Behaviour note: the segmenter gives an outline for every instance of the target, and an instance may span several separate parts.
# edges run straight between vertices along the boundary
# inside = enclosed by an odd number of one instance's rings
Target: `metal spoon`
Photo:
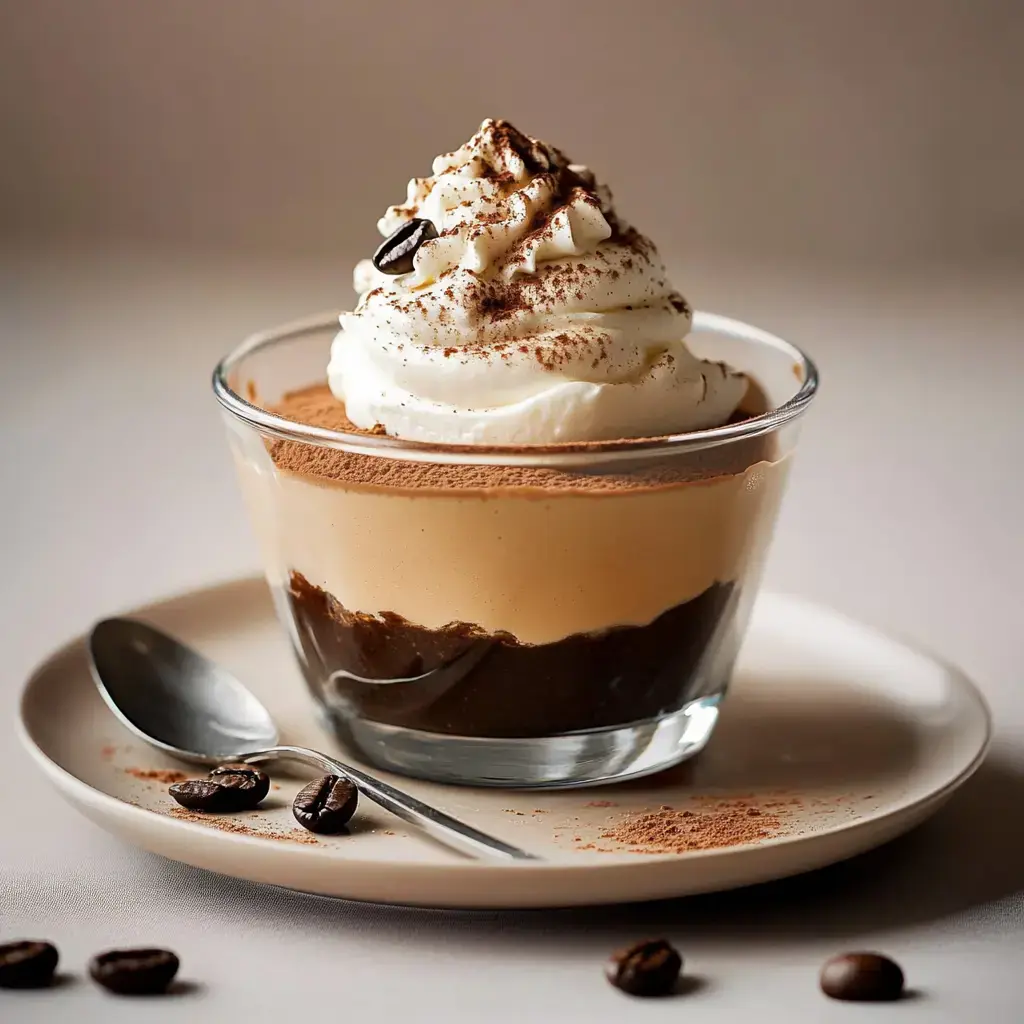
[[[480,831],[367,774],[322,753],[303,747],[278,745],[278,731],[268,711],[246,687],[225,669],[174,639],[145,624],[130,619],[106,619],[94,627],[88,640],[92,672],[100,693],[115,715],[142,740],[185,761],[209,766],[232,761],[263,763],[285,760],[301,762],[325,772],[349,778],[366,797],[460,852],[506,860],[536,860],[533,855]]]

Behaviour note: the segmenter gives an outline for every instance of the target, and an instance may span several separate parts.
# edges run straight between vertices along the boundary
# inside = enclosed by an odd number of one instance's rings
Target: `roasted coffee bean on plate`
[[[0,945],[0,988],[15,989],[24,989],[45,987],[52,983],[59,956],[57,949],[51,943],[44,941],[23,940]]]
[[[293,815],[304,828],[319,834],[336,834],[342,831],[355,812],[358,801],[358,789],[349,779],[330,775],[326,775],[309,783],[296,796],[293,803]]]
[[[257,767],[252,765],[241,763],[230,763],[219,766],[210,772],[210,779],[241,790],[247,793],[254,806],[262,801],[268,795],[271,783],[268,775]]]
[[[270,779],[264,772],[250,765],[238,764],[227,764],[214,769],[207,780],[192,780],[171,785],[167,791],[179,804],[189,809],[215,813],[228,813],[254,809],[269,793]]]
[[[606,966],[606,975],[611,984],[628,994],[645,997],[654,997],[672,994],[676,990],[682,966],[682,957],[665,939],[644,940],[613,954]]]
[[[179,968],[179,959],[174,953],[164,949],[152,948],[110,950],[93,958],[90,964],[90,975],[99,984],[111,992],[124,995],[153,995],[165,992],[174,978]]]
[[[899,965],[884,955],[868,952],[853,952],[835,956],[826,962],[820,973],[820,987],[825,994],[834,999],[848,1001],[894,1001],[902,998],[904,987],[904,975]]]
[[[186,782],[172,784],[167,791],[181,806],[193,810],[208,812],[227,812],[243,809],[237,791],[208,780],[191,780]]]
[[[409,273],[414,269],[414,255],[425,241],[438,237],[437,229],[429,219],[412,218],[399,226],[377,249],[372,258],[373,265],[382,273],[390,275],[399,275]]]

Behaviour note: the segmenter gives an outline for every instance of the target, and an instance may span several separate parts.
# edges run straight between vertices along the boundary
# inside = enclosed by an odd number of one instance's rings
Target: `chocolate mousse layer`
[[[345,609],[333,596],[293,571],[287,588],[307,678],[315,690],[334,710],[390,725],[437,733],[474,737],[533,737],[610,727],[653,718],[700,695],[700,668],[724,618],[733,613],[736,584],[716,583],[695,598],[671,608],[646,625],[615,627],[596,633],[571,635],[551,643],[525,644],[509,633],[490,633],[471,623],[455,622],[440,628],[425,628],[389,611],[372,614]]]

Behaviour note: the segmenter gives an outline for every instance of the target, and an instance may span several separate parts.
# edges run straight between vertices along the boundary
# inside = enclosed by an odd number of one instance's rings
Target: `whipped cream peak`
[[[442,443],[539,444],[650,436],[718,425],[728,419],[746,391],[746,379],[720,364],[697,360],[682,342],[691,327],[690,306],[672,287],[653,243],[616,216],[610,191],[556,148],[524,135],[505,121],[487,120],[463,147],[434,159],[432,176],[410,181],[405,203],[388,208],[377,227],[386,238],[412,218],[430,221],[437,233],[417,247],[409,273],[385,275],[364,259],[355,268],[354,283],[360,298],[354,312],[343,314],[328,369],[329,384],[355,425],[369,429],[381,425],[393,437]]]

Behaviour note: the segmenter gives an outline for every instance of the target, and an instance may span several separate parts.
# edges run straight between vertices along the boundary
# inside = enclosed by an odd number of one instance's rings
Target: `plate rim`
[[[822,602],[786,592],[762,590],[756,601],[828,617],[839,625],[871,633],[874,638],[893,642],[938,666],[968,700],[980,718],[982,734],[973,755],[940,787],[918,795],[910,802],[873,811],[857,821],[836,823],[808,835],[781,836],[724,848],[647,855],[641,859],[624,856],[596,860],[499,863],[466,859],[453,854],[450,860],[404,862],[346,858],[340,862],[383,870],[413,872],[427,879],[467,871],[507,876],[509,870],[551,875],[586,870],[618,875],[636,872],[642,865],[664,871],[669,863],[682,870],[686,864],[698,861],[750,859],[765,849],[823,843],[841,834],[854,837],[891,819],[907,819],[913,827],[940,806],[980,768],[993,744],[994,724],[991,708],[979,686],[960,666],[914,640],[864,621]],[[261,837],[218,831],[138,806],[87,783],[52,758],[33,734],[28,722],[28,707],[35,687],[47,667],[86,644],[87,633],[80,633],[49,650],[33,664],[19,692],[15,727],[20,743],[58,792],[82,813],[86,806],[109,818],[124,820],[180,837],[203,832],[205,840],[236,845],[241,850],[252,847],[266,851],[268,844]],[[232,587],[266,587],[263,576],[250,575],[219,580],[170,593],[121,613],[141,616],[158,615],[169,606]],[[278,858],[298,861],[312,857],[325,860],[337,860],[331,849],[300,845],[275,844]],[[404,901],[405,905],[440,906],[418,902]],[[111,831],[86,814],[98,827]],[[523,907],[530,903],[498,904]],[[548,901],[536,906],[556,906]],[[119,841],[130,841],[118,834]]]

